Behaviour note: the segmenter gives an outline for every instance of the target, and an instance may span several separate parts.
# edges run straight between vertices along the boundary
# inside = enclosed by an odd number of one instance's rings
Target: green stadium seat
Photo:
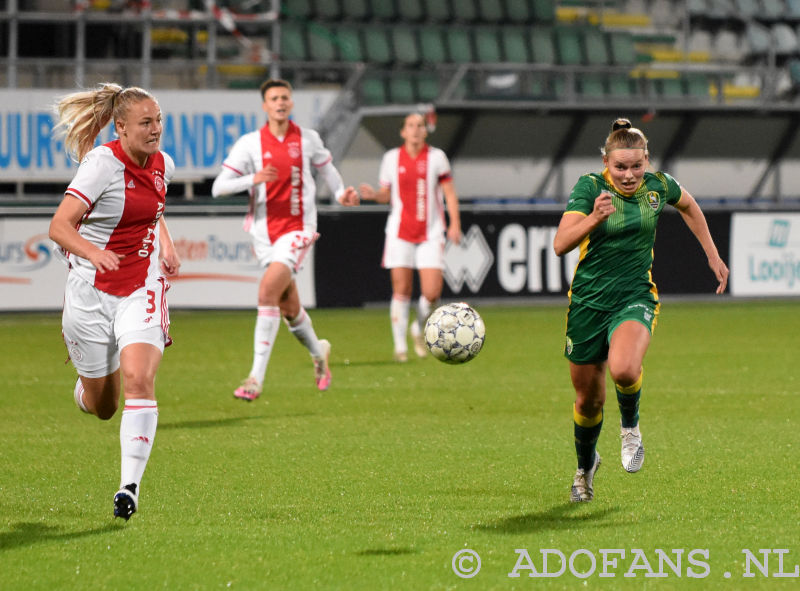
[[[635,95],[635,86],[634,81],[627,74],[610,74],[607,79],[608,95],[609,97],[619,99],[630,98]]]
[[[637,54],[634,43],[633,35],[628,32],[610,32],[609,37],[610,56],[613,64],[623,66],[634,66],[637,62]]]
[[[385,80],[382,76],[372,73],[367,73],[362,81],[361,88],[361,99],[364,104],[369,106],[382,105],[387,103],[387,92]]]
[[[288,61],[304,61],[309,60],[304,27],[294,22],[284,22],[280,24],[280,59]]]
[[[605,97],[604,77],[600,74],[592,73],[577,74],[577,89],[581,98],[584,99],[600,99]]]
[[[444,30],[445,41],[451,61],[455,63],[470,63],[475,61],[473,53],[472,44],[468,30],[462,27],[449,27]]]
[[[324,20],[335,21],[341,19],[342,15],[342,8],[339,0],[316,0],[315,11],[317,18]],[[293,4],[295,0],[292,0],[291,4]]]
[[[506,8],[507,18],[511,23],[520,24],[528,24],[533,18],[532,8],[529,0],[509,0]]]
[[[657,79],[655,85],[656,91],[661,98],[666,99],[676,99],[683,98],[684,96],[683,82],[681,78],[665,78],[663,79]]]
[[[312,19],[315,15],[312,0],[292,0],[292,2],[281,2],[281,12],[286,18],[291,19],[305,21]]]
[[[389,22],[396,22],[398,18],[398,14],[395,8],[394,3],[388,0],[370,0],[370,4],[371,14],[374,19]]]
[[[554,30],[556,46],[556,53],[559,65],[580,65],[585,64],[580,40],[581,30],[576,26],[566,25],[556,27]]]
[[[686,86],[686,92],[689,97],[696,99],[710,99],[710,82],[708,76],[702,73],[688,73],[685,78]]]
[[[439,26],[423,26],[419,28],[419,38],[421,58],[424,63],[435,64],[445,63],[449,61],[442,30]]]
[[[400,104],[411,104],[416,102],[417,93],[414,86],[414,82],[412,74],[404,72],[396,72],[389,78],[389,98],[391,103]]]
[[[503,4],[498,0],[478,0],[478,10],[479,20],[483,23],[497,24],[503,22],[506,18],[505,12],[503,9]],[[513,0],[509,3],[513,4]]]
[[[526,30],[521,27],[503,27],[501,31],[501,44],[506,62],[515,63],[526,63],[531,61]]]
[[[371,25],[364,28],[364,48],[365,58],[367,62],[378,65],[386,65],[392,62],[393,58],[387,29],[382,26],[375,26]]]
[[[583,40],[587,66],[606,66],[611,63],[607,41],[605,33],[596,27],[587,27],[583,33]]]
[[[328,26],[316,23],[312,23],[307,27],[309,54],[309,59],[313,61],[334,61],[338,60],[338,52],[334,41],[336,37],[332,29]]]
[[[342,61],[353,62],[360,62],[365,61],[365,57],[359,28],[351,24],[346,24],[336,28],[335,44],[337,45],[340,58]]]
[[[452,10],[453,20],[458,22],[471,23],[478,19],[478,12],[476,2],[476,0],[452,0]],[[444,0],[432,0],[435,1],[444,2]]]
[[[438,96],[440,89],[440,84],[438,76],[435,72],[422,71],[417,76],[418,99],[422,102],[434,102]]]
[[[369,4],[367,0],[342,0],[342,18],[346,20],[363,21],[369,18],[370,14]]]
[[[556,63],[556,58],[555,47],[552,28],[548,26],[534,26],[530,28],[530,39],[532,59],[535,63],[553,65]]]
[[[445,0],[430,0],[427,2],[426,11],[428,20],[437,23],[443,23],[453,21],[453,15],[449,3]]]
[[[400,22],[412,23],[422,21],[425,17],[425,11],[422,0],[400,0],[397,5],[398,11],[398,17]]]
[[[503,61],[502,58],[497,28],[493,27],[477,27],[474,32],[476,55],[476,61],[482,63],[497,63]]]
[[[556,0],[532,0],[532,11],[533,19],[537,22],[545,24],[550,24],[555,22],[556,18]]]
[[[393,51],[396,62],[401,65],[417,65],[420,61],[420,56],[415,33],[415,29],[407,25],[398,25],[391,28],[391,38]]]

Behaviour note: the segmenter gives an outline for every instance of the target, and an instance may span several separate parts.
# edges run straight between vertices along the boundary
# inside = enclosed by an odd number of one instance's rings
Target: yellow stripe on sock
[[[578,425],[582,427],[588,428],[593,427],[597,425],[601,422],[603,418],[603,414],[602,410],[594,417],[591,418],[585,417],[578,412],[576,407],[573,405],[573,416],[574,422]]]
[[[615,385],[618,391],[623,394],[635,394],[641,389],[643,380],[643,371],[635,383],[629,386],[622,386],[616,383]]]

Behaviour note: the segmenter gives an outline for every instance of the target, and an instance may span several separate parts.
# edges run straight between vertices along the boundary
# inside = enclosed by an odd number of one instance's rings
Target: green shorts
[[[659,308],[659,303],[644,299],[631,302],[621,309],[613,311],[600,311],[575,302],[570,303],[567,314],[565,356],[575,364],[585,364],[601,362],[607,360],[611,335],[621,323],[631,320],[641,323],[652,333],[656,324]]]

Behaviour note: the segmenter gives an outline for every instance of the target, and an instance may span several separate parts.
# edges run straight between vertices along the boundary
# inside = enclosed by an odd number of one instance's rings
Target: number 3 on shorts
[[[145,313],[151,314],[156,311],[156,306],[155,299],[156,295],[154,291],[148,289],[146,293],[147,297],[148,306]]]

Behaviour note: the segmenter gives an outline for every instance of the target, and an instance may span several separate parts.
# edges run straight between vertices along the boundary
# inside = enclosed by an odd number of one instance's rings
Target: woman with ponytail
[[[72,93],[60,99],[54,107],[58,116],[57,129],[64,133],[66,149],[80,165],[50,223],[49,234],[68,266],[62,322],[63,337],[78,377],[73,393],[78,408],[103,420],[109,420],[118,409],[120,393],[124,392],[124,408],[120,424],[121,482],[113,500],[115,516],[128,520],[138,508],[140,482],[154,441],[158,412],[155,396],[155,377],[165,346],[170,344],[166,277],[177,275],[180,263],[164,219],[166,189],[175,171],[172,158],[159,149],[163,120],[157,100],[147,91],[136,87],[124,88],[114,83],[102,83],[96,89]],[[98,135],[109,122],[114,124],[118,139],[94,148]]]

